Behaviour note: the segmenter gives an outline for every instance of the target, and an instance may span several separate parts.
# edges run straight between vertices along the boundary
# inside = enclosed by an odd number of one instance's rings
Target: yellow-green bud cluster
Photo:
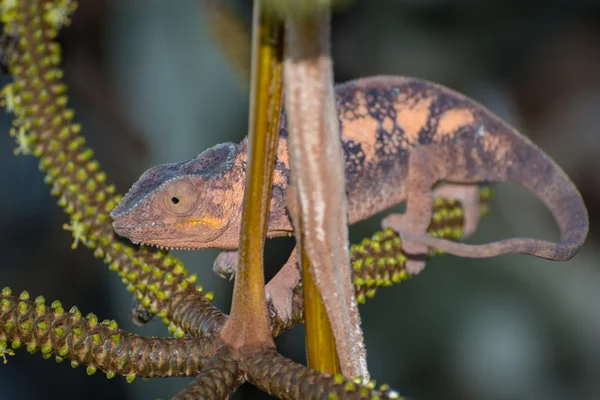
[[[376,232],[372,237],[363,239],[361,243],[350,245],[350,255],[353,272],[353,278],[358,302],[362,304],[368,299],[374,296],[377,288],[390,286],[410,278],[412,276],[405,270],[406,255],[403,251],[401,240],[397,233],[390,229],[383,231]],[[451,239],[459,239],[463,234],[464,215],[463,208],[457,200],[438,197],[434,199],[434,206],[431,223],[428,228],[428,233],[433,236]],[[481,214],[488,212],[488,202],[491,197],[491,191],[489,187],[484,187],[479,190]],[[431,251],[429,257],[435,254]]]
[[[63,227],[73,234],[73,248],[81,244],[93,250],[95,256],[109,265],[109,269],[118,273],[129,291],[135,293],[138,300],[154,314],[159,313],[166,324],[181,322],[167,320],[168,300],[174,292],[190,290],[201,298],[200,303],[210,305],[211,293],[205,297],[191,285],[195,282],[195,276],[189,277],[181,261],[162,252],[152,251],[146,248],[136,248],[116,240],[108,214],[122,198],[115,193],[115,187],[107,182],[107,176],[93,156],[93,151],[85,146],[85,138],[80,135],[81,126],[73,121],[76,112],[68,107],[67,86],[62,82],[63,72],[59,66],[61,59],[61,48],[54,40],[60,27],[69,22],[69,16],[76,6],[75,2],[67,0],[32,2],[27,6],[17,2],[3,1],[1,10],[5,28],[18,35],[18,49],[9,55],[9,66],[15,80],[2,89],[2,105],[9,111],[15,114],[11,134],[17,141],[16,154],[32,154],[40,159],[39,167],[45,174],[45,182],[52,186],[51,193],[58,198],[58,204],[70,215],[71,221]]]
[[[59,300],[47,305],[42,295],[31,301],[29,293],[24,290],[18,297],[12,296],[11,288],[4,288],[0,295],[0,354],[12,354],[14,350],[24,347],[30,353],[40,352],[43,358],[47,359],[54,356],[57,362],[70,359],[72,368],[84,363],[87,367],[86,372],[91,375],[99,369],[106,372],[108,379],[116,375],[127,376],[127,381],[132,381],[137,374],[145,377],[188,376],[197,374],[200,370],[204,354],[210,353],[212,344],[208,340],[198,339],[186,339],[182,340],[170,339],[148,338],[130,334],[119,329],[117,323],[113,320],[100,321],[97,316],[91,313],[84,317],[77,307],[73,307],[67,312]]]
[[[357,300],[361,304],[365,302],[367,298],[371,298],[375,295],[376,287],[389,286],[398,283],[411,277],[405,270],[406,255],[402,251],[401,241],[397,233],[389,229],[383,231],[377,232],[370,238],[366,238],[359,244],[353,244],[350,248],[350,255],[353,272],[353,279],[356,292]]]

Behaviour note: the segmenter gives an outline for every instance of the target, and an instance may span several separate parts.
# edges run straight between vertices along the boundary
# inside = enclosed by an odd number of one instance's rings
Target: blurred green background
[[[514,400],[527,399],[600,399],[600,278],[598,236],[592,228],[586,245],[576,258],[564,264],[517,255],[470,261],[446,255],[434,259],[419,278],[381,291],[360,309],[368,352],[369,369],[373,377],[416,399]],[[600,205],[600,33],[600,1],[431,0],[359,0],[333,16],[334,71],[337,82],[375,74],[401,74],[434,80],[479,100],[534,140],[566,170],[581,190],[595,227]],[[60,32],[71,102],[90,145],[120,192],[125,192],[144,170],[156,164],[191,158],[216,143],[242,140],[247,128],[248,87],[209,33],[211,15],[199,0],[82,1],[70,27]],[[113,318],[125,329],[146,335],[167,336],[166,328],[157,320],[142,329],[130,322],[131,298],[115,275],[83,248],[71,251],[72,235],[61,227],[68,220],[52,198],[33,157],[13,157],[14,141],[8,134],[11,118],[3,112],[0,116],[0,243],[0,285],[62,301],[66,308],[76,304],[85,313],[94,312],[101,318]],[[21,351],[0,368],[0,399],[164,399],[175,395],[190,379],[157,379],[126,384],[124,379],[107,380],[101,372],[89,378],[84,371]],[[519,234],[557,240],[557,227],[540,201],[521,188],[508,184],[496,187],[491,216],[486,217],[473,242],[483,242]],[[216,292],[216,305],[228,312],[232,285],[211,272],[216,251],[176,252],[207,288]],[[279,351],[297,361],[304,362],[303,327],[299,326],[277,340]],[[294,242],[282,239],[267,243],[269,277],[284,262]],[[377,217],[351,229],[354,242],[378,229]],[[247,24],[250,20],[251,1],[227,1]],[[268,398],[248,385],[244,385],[234,398]]]

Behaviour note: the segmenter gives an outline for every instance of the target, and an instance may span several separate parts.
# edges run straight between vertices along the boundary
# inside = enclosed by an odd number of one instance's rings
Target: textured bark
[[[58,361],[69,359],[77,365],[81,363],[88,367],[88,373],[94,373],[98,368],[108,374],[149,377],[192,376],[198,374],[207,360],[214,352],[218,344],[213,338],[185,339],[144,337],[119,330],[114,321],[100,321],[91,314],[84,318],[75,307],[66,313],[58,301],[47,307],[41,297],[34,302],[29,301],[25,292],[19,297],[10,296],[5,289],[0,298],[1,311],[0,324],[3,328],[0,332],[0,347],[6,348],[9,342],[14,349],[25,345],[29,352],[41,351],[44,357],[56,356]]]
[[[272,349],[268,349],[262,352],[249,355],[240,362],[240,366],[247,376],[249,382],[271,395],[281,399],[396,399],[402,399],[397,392],[384,385],[377,391],[373,383],[364,386],[343,378],[339,375],[334,376],[323,374],[287,359]]]
[[[206,365],[202,372],[183,390],[174,396],[172,400],[195,400],[208,399],[213,400],[226,399],[237,390],[244,380],[237,363],[230,355],[226,348],[222,348]]]
[[[347,377],[361,376],[368,379],[365,349],[356,299],[352,285],[348,248],[348,225],[343,154],[335,104],[332,64],[329,45],[330,35],[330,10],[324,10],[313,17],[300,20],[289,18],[286,22],[286,38],[284,70],[285,97],[289,136],[289,149],[291,177],[289,202],[297,239],[312,266],[311,271],[322,298],[334,335],[342,372]],[[303,252],[298,251],[299,260]]]

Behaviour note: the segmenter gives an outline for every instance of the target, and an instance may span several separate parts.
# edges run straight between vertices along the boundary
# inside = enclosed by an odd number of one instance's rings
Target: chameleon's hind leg
[[[403,237],[405,233],[416,235],[425,234],[432,216],[433,200],[432,186],[438,181],[444,178],[446,173],[444,159],[447,154],[436,146],[416,146],[411,152],[408,162],[408,173],[405,181],[406,201],[406,210],[404,214],[393,213],[384,218],[381,223],[382,228],[390,228],[399,233],[402,240],[402,247],[408,257],[406,264],[406,271],[411,274],[419,274],[425,266],[425,258],[427,251],[427,246],[419,242],[407,240]]]

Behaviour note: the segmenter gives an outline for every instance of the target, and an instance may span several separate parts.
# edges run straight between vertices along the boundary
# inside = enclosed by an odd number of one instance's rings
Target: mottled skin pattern
[[[391,214],[382,221],[383,226],[392,228],[401,234],[405,250],[411,255],[407,268],[412,274],[422,270],[427,246],[465,257],[487,257],[508,253],[524,253],[555,260],[568,260],[578,252],[588,233],[587,210],[577,189],[563,171],[544,153],[510,126],[475,101],[439,85],[417,79],[389,76],[378,76],[352,81],[335,87],[346,166],[346,184],[350,224],[354,223],[407,200],[407,211],[403,214]],[[238,145],[226,143],[207,150],[192,160],[154,167],[143,175],[112,213],[116,232],[134,241],[163,247],[197,249],[208,248],[237,249],[240,227],[247,145],[244,141]],[[552,211],[561,231],[561,242],[555,243],[525,238],[510,239],[483,245],[470,245],[424,235],[431,217],[433,185],[441,183],[440,192],[462,200],[467,209],[467,231],[472,232],[477,223],[476,183],[514,181],[534,191]],[[285,195],[289,177],[285,114],[281,122],[280,137],[273,188],[268,231],[269,237],[293,234],[285,204]],[[288,290],[300,280],[292,257],[281,272],[267,287],[273,302],[285,303]],[[235,268],[233,254],[223,253],[216,262],[219,269]],[[280,311],[286,308],[286,304],[279,304]]]

